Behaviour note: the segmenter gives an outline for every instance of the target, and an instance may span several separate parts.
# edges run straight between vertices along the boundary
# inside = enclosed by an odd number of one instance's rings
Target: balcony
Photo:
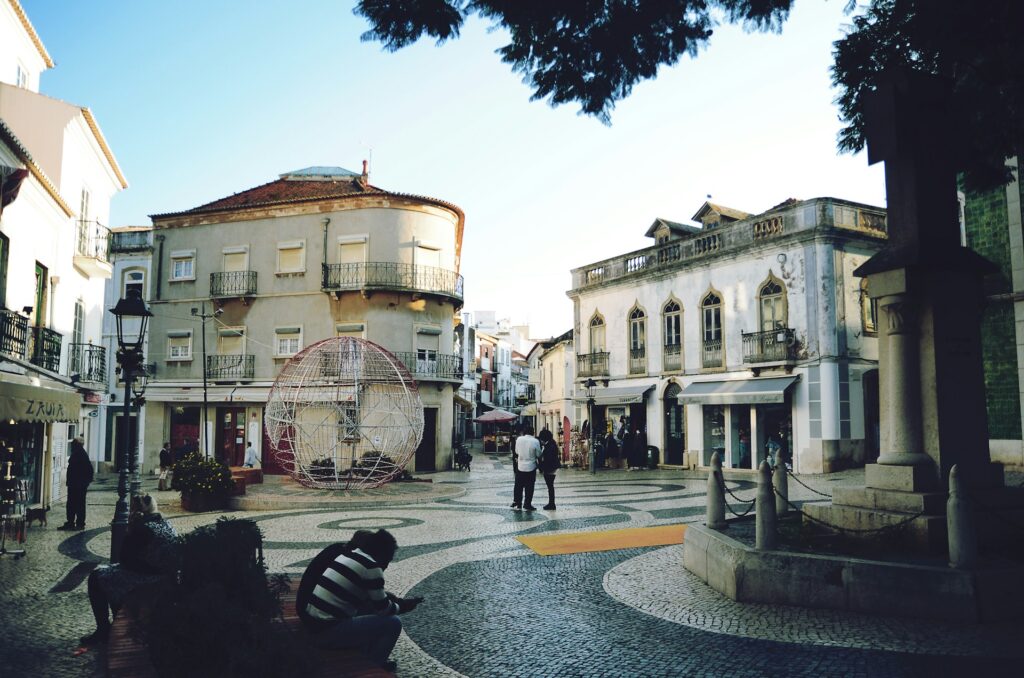
[[[797,343],[793,329],[787,328],[778,328],[773,330],[751,333],[742,333],[743,363],[748,364],[787,363],[795,362],[797,358]]]
[[[663,346],[663,370],[667,372],[673,372],[682,370],[682,355],[681,344],[672,344]]]
[[[420,380],[453,381],[461,382],[463,375],[461,358],[456,355],[439,354],[426,359],[420,358],[416,352],[395,352],[394,354],[406,367],[415,379]]]
[[[241,298],[245,301],[257,293],[257,271],[232,271],[230,272],[215,272],[210,274],[210,297],[216,299]]]
[[[706,369],[713,369],[724,367],[723,352],[723,344],[721,338],[717,339],[704,339],[702,347],[702,367]]]
[[[609,352],[596,352],[594,353],[577,355],[577,367],[576,378],[602,377],[609,377]]]
[[[0,353],[23,360],[27,359],[29,342],[28,321],[26,317],[8,309],[0,309]]]
[[[110,235],[110,253],[124,253],[145,251],[151,249],[152,245],[152,230],[129,231],[112,231]]]
[[[629,373],[632,375],[641,374],[645,374],[647,370],[647,363],[645,347],[639,347],[630,349],[629,366]]]
[[[218,381],[235,381],[252,380],[254,376],[254,354],[232,354],[218,355],[208,355],[206,361],[206,370],[208,378]]]
[[[30,362],[44,369],[54,372],[59,372],[62,340],[62,335],[54,330],[44,327],[31,327],[31,344],[29,348]]]
[[[322,290],[326,292],[357,291],[371,292],[377,290],[400,291],[440,296],[452,300],[457,306],[461,306],[463,299],[463,277],[453,271],[439,268],[391,262],[364,262],[366,263],[322,264]]]
[[[106,380],[106,347],[87,343],[70,343],[69,347],[67,372],[69,377],[77,374],[80,382],[103,384]]]
[[[79,220],[77,224],[77,233],[73,261],[73,265],[91,277],[110,278],[112,273],[112,266],[110,262],[110,230],[97,221],[87,220]]]
[[[827,198],[799,202],[786,209],[768,214],[752,216],[747,219],[712,228],[702,233],[639,250],[572,270],[572,289],[579,291],[611,283],[673,271],[718,257],[729,256],[774,240],[786,240],[804,234],[854,233],[865,239],[880,242],[887,238],[886,212],[870,206]]]

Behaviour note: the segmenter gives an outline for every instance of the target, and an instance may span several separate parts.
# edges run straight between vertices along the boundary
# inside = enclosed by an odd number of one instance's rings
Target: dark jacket
[[[89,459],[84,447],[82,444],[76,441],[72,441],[71,446],[71,452],[69,458],[66,479],[66,486],[71,487],[82,488],[87,486],[92,482],[94,473],[92,463]]]
[[[553,440],[549,440],[543,444],[542,454],[539,465],[543,474],[548,475],[553,475],[560,467],[560,455],[558,445]]]
[[[160,450],[159,455],[159,463],[161,467],[170,467],[172,464],[172,455],[170,451],[166,446]]]

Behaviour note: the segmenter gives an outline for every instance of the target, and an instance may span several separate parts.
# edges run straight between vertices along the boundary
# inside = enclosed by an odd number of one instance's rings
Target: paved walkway
[[[681,568],[680,546],[539,557],[514,539],[516,535],[697,522],[703,517],[705,479],[674,471],[559,471],[557,511],[519,512],[510,510],[512,475],[507,456],[475,455],[472,472],[430,473],[431,483],[400,483],[380,492],[322,493],[273,480],[246,496],[265,510],[236,511],[231,515],[256,519],[263,531],[270,570],[298,574],[319,549],[364,527],[386,527],[396,535],[402,548],[387,574],[389,588],[400,594],[425,595],[426,603],[404,618],[405,630],[395,653],[401,676],[551,676],[830,675],[1019,675],[1024,625],[963,626],[776,606],[741,606],[714,593]],[[5,675],[102,676],[95,652],[72,658],[75,639],[92,629],[83,581],[91,569],[109,554],[109,523],[115,499],[115,479],[103,477],[89,492],[88,531],[71,534],[54,529],[63,521],[63,506],[53,507],[48,528],[31,527],[26,559],[0,558],[0,666]],[[167,516],[180,532],[214,521],[220,513],[183,514],[173,492],[155,492],[155,480],[145,479],[144,488],[158,497]],[[828,492],[837,484],[859,482],[863,472],[803,477],[813,489]],[[822,499],[795,483],[790,487],[796,502]],[[729,481],[738,496],[753,497],[753,487],[745,481]],[[546,503],[545,488],[540,481],[536,506]]]

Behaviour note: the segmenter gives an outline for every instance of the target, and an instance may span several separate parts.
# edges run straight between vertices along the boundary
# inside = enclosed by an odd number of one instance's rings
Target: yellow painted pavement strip
[[[621,549],[679,544],[683,542],[686,525],[666,525],[656,527],[634,528],[575,533],[522,536],[516,537],[519,541],[539,555],[543,556],[614,550]]]

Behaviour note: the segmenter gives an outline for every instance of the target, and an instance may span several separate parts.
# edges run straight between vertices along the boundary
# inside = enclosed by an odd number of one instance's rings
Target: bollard
[[[721,458],[717,452],[712,455],[710,469],[707,482],[706,502],[706,524],[708,528],[719,530],[728,527],[725,518],[725,499],[721,481]]]
[[[771,550],[775,548],[777,541],[777,522],[775,501],[772,487],[771,470],[767,461],[763,461],[759,469],[756,502],[756,550]]]
[[[949,494],[947,502],[947,522],[949,561],[949,566],[953,568],[967,568],[973,566],[977,557],[977,540],[968,500],[963,482],[959,477],[958,465],[953,465],[950,471],[949,480]]]
[[[788,475],[784,463],[780,463],[776,465],[773,473],[772,482],[774,488],[775,506],[777,517],[782,518],[788,511]]]

